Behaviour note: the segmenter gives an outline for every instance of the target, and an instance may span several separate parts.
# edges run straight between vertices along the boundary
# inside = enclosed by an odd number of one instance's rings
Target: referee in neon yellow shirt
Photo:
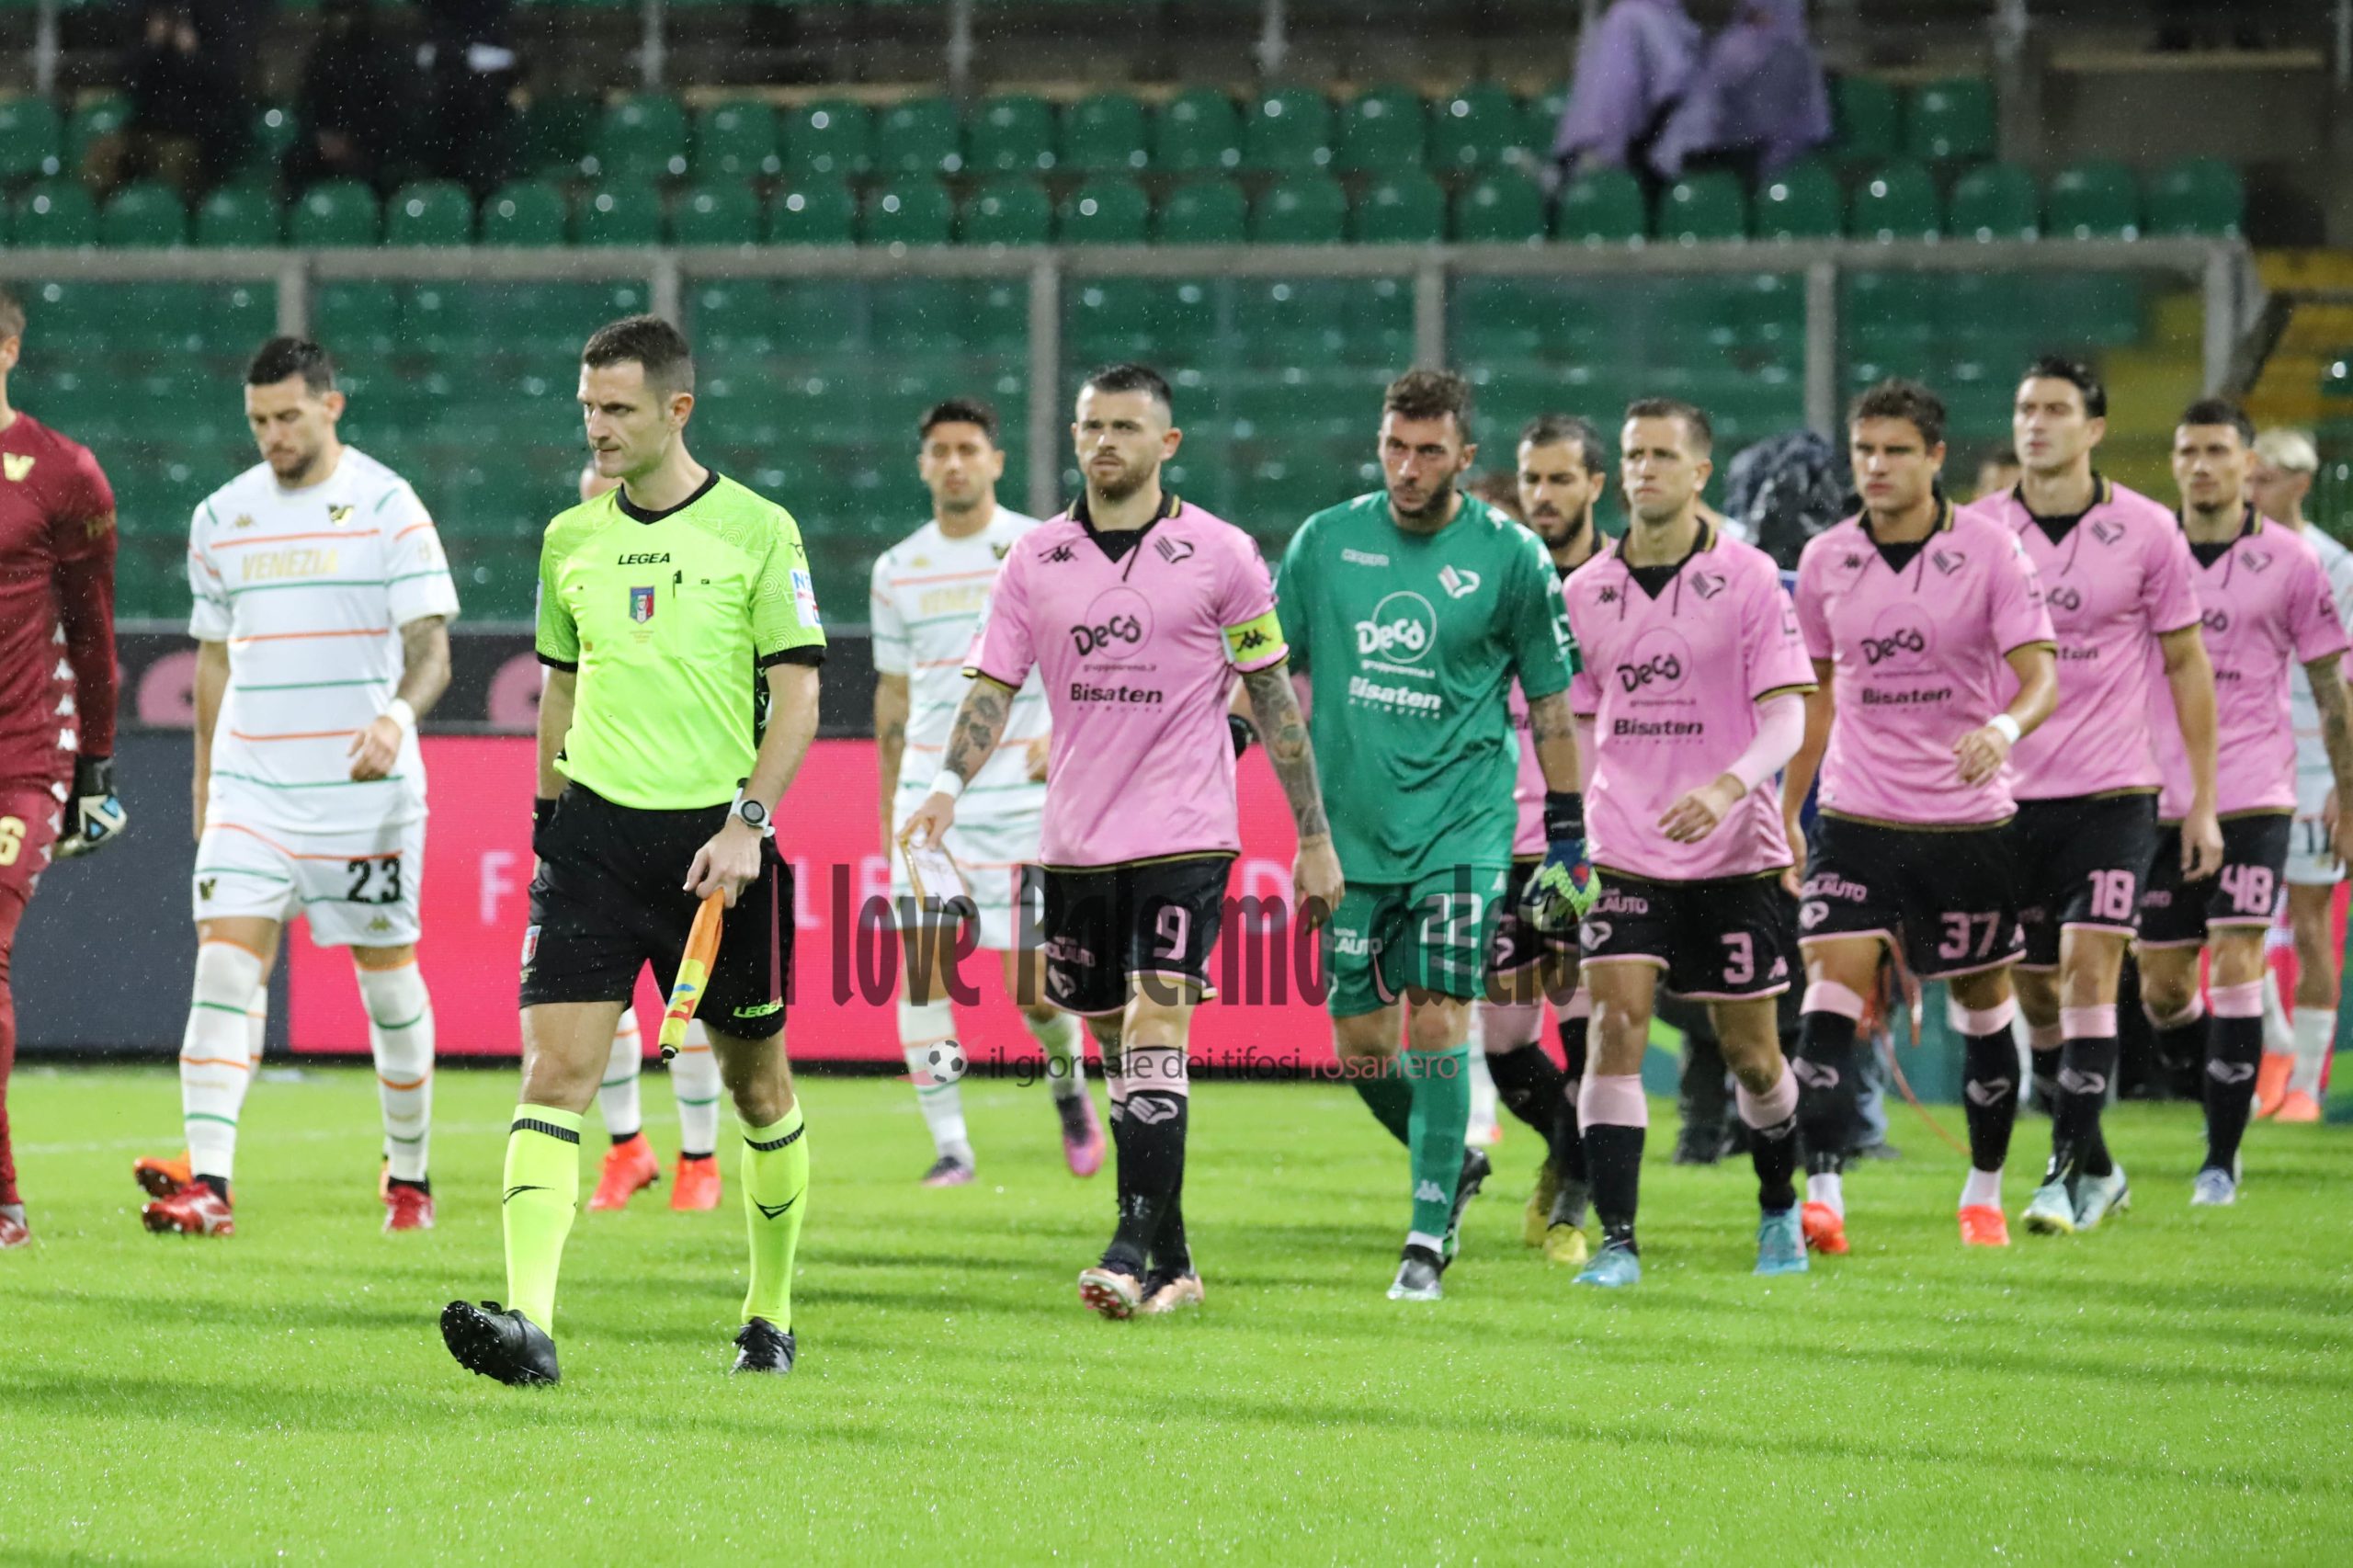
[[[540,714],[534,848],[539,858],[521,960],[522,1085],[505,1158],[503,1218],[509,1305],[451,1301],[440,1319],[445,1344],[462,1367],[510,1384],[554,1383],[560,1375],[551,1327],[559,1262],[579,1199],[579,1130],[605,1067],[620,1014],[646,962],[667,991],[700,899],[716,891],[727,901],[723,939],[699,1007],[743,1127],[740,1187],[750,1236],[750,1279],[733,1369],[785,1373],[794,1363],[790,1288],[807,1181],[808,1150],[784,1048],[784,997],[793,929],[791,877],[774,849],[772,814],[814,737],[824,637],[798,526],[787,511],[693,460],[683,437],[696,398],[689,345],[668,323],[641,315],[602,327],[583,348],[579,393],[596,471],[620,486],[555,517],[544,533],[536,648],[548,675]]]

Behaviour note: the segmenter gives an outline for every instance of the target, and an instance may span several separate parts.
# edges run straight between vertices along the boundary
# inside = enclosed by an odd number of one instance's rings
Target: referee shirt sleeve
[[[825,642],[805,549],[795,521],[783,507],[776,507],[776,529],[754,581],[751,609],[756,661],[763,668],[781,663],[821,664]]]
[[[579,662],[579,642],[576,624],[560,591],[560,571],[563,554],[557,523],[551,525],[543,539],[537,594],[535,651],[541,664],[565,671],[577,671]]]

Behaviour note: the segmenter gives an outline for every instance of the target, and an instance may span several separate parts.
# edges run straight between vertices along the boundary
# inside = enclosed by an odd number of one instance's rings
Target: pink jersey
[[[2015,535],[1988,517],[1957,511],[1947,502],[1937,528],[1923,544],[1883,553],[1859,517],[1847,519],[1811,540],[1802,557],[1796,585],[1797,614],[1810,658],[1833,665],[1834,722],[1819,776],[1817,804],[1834,813],[1884,823],[1974,826],[2006,820],[2014,811],[2007,768],[1977,786],[1963,785],[1952,747],[1961,735],[1985,723],[2006,707],[2007,653],[2054,639],[2040,581]]]
[[[1161,517],[1138,534],[1097,534],[1083,507],[1024,532],[1010,548],[984,613],[967,670],[1016,688],[1037,667],[1045,685],[1052,734],[1040,858],[1049,867],[1096,868],[1184,853],[1238,852],[1234,757],[1225,718],[1234,676],[1277,664],[1288,652],[1275,616],[1271,577],[1252,539],[1233,526],[1171,495]]]
[[[1516,678],[1509,689],[1508,711],[1518,746],[1518,761],[1515,790],[1518,815],[1512,852],[1515,858],[1542,857],[1548,846],[1541,821],[1546,785],[1535,749],[1527,699]]]
[[[2326,574],[2313,547],[2293,532],[2265,519],[2250,506],[2245,531],[2207,565],[2192,553],[2206,650],[2214,670],[2217,712],[2217,813],[2276,811],[2292,812],[2296,805],[2296,744],[2290,701],[2290,669],[2346,651],[2347,641]],[[2176,823],[2186,814],[2193,794],[2188,761],[2166,692],[2156,738],[2164,775],[2159,817]]]
[[[1756,703],[1773,693],[1811,691],[1814,683],[1792,607],[1771,560],[1759,551],[1704,527],[1698,547],[1654,597],[1624,562],[1617,542],[1569,576],[1563,591],[1583,665],[1571,685],[1573,712],[1594,717],[1594,755],[1586,761],[1587,846],[1596,867],[1659,881],[1696,881],[1756,874],[1790,864],[1778,788],[1769,779],[1745,796],[1711,835],[1694,844],[1676,844],[1660,832],[1657,822],[1681,796],[1722,776],[1756,735]]]
[[[2171,721],[2157,637],[2198,623],[2200,616],[2188,551],[2172,514],[2147,497],[2097,477],[2095,505],[2056,539],[2031,517],[2016,489],[1963,509],[1998,523],[2018,536],[2040,577],[2057,644],[2057,711],[2012,752],[2012,793],[2019,800],[2052,800],[2157,788],[2160,780],[2154,730]],[[2004,678],[1998,699],[2005,706],[2017,691],[2015,679]]]

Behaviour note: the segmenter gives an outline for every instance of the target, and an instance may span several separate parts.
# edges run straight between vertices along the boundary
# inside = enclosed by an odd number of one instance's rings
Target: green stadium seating
[[[1335,142],[1330,104],[1319,92],[1293,86],[1262,95],[1250,105],[1244,132],[1243,166],[1250,170],[1275,173],[1306,172],[1324,169],[1332,163]]]
[[[214,188],[200,204],[196,216],[194,237],[197,245],[212,248],[265,247],[279,244],[283,238],[282,212],[274,192],[261,184],[232,183]]]
[[[1922,374],[1936,331],[1938,295],[1946,281],[1934,273],[1853,270],[1841,273],[1840,328],[1848,362],[1875,368],[1879,373]]]
[[[1530,163],[1549,162],[1551,149],[1569,97],[1568,84],[1560,84],[1525,101],[1521,110],[1522,130],[1521,145]]]
[[[524,167],[528,174],[576,176],[587,153],[601,114],[601,107],[596,98],[580,95],[551,94],[534,97],[523,113]]]
[[[306,190],[293,209],[290,222],[290,242],[299,246],[371,246],[379,241],[381,219],[375,195],[366,185],[350,179],[322,182]]]
[[[1084,173],[1142,171],[1149,162],[1147,122],[1144,108],[1139,100],[1125,94],[1105,93],[1083,98],[1065,108],[1060,119],[1060,166]]]
[[[874,162],[876,172],[886,176],[955,175],[962,166],[961,119],[955,104],[947,98],[927,97],[903,100],[883,112],[876,128]]]
[[[638,93],[607,107],[598,125],[588,159],[582,164],[584,172],[608,181],[636,182],[684,176],[687,170],[688,124],[685,108],[676,99],[660,93]]]
[[[1518,105],[1507,90],[1496,83],[1477,84],[1435,104],[1431,110],[1431,164],[1443,173],[1486,168],[1499,164],[1519,150],[1521,140],[1521,124]]]
[[[1232,100],[1220,90],[1197,87],[1179,94],[1162,108],[1155,120],[1153,165],[1161,171],[1178,174],[1225,171],[1238,168],[1241,159],[1239,121]]]
[[[1913,91],[1904,120],[1904,150],[1911,158],[1929,162],[1991,157],[1995,153],[1995,121],[1994,97],[1990,83],[1982,78],[1962,78],[1925,85]]]
[[[1422,165],[1427,157],[1427,113],[1420,95],[1409,86],[1386,85],[1371,87],[1345,105],[1340,111],[1336,167],[1347,173],[1380,174]]]
[[[1839,157],[1847,163],[1873,164],[1897,156],[1902,149],[1902,117],[1896,93],[1886,84],[1872,78],[1841,75],[1832,82],[1835,148]]]
[[[1656,238],[1680,244],[1689,244],[1738,239],[1746,233],[1746,197],[1735,176],[1720,170],[1693,175],[1672,183],[1661,195],[1656,220]]]
[[[563,192],[551,182],[533,179],[514,182],[505,186],[483,203],[481,213],[481,243],[486,245],[540,248],[561,246],[566,241],[567,213]]]
[[[1434,178],[1419,169],[1407,168],[1379,178],[1363,188],[1350,212],[1349,237],[1359,244],[1432,244],[1445,239],[1447,224],[1446,193]]]
[[[650,182],[608,182],[585,193],[574,213],[574,244],[584,246],[626,246],[659,244],[663,237],[664,217],[660,193]]]
[[[967,166],[980,175],[1037,175],[1052,169],[1056,162],[1054,117],[1051,106],[1042,97],[1027,95],[1011,95],[986,99],[969,127]]]
[[[1066,291],[1064,321],[1067,351],[1075,363],[1093,364],[1150,356],[1156,347],[1148,310],[1153,292],[1163,285],[1136,279],[1086,279]]]
[[[670,227],[672,239],[681,245],[753,245],[760,240],[761,218],[759,201],[748,183],[740,179],[715,178],[680,193],[672,211]]]
[[[1853,238],[1882,241],[1934,237],[1941,232],[1935,183],[1925,165],[1903,160],[1881,166],[1857,186],[1851,199],[1847,231]]]
[[[299,137],[300,126],[292,105],[267,105],[256,111],[251,125],[245,169],[257,178],[274,178],[285,153]]]
[[[126,98],[112,96],[87,100],[75,107],[66,120],[62,155],[62,172],[74,175],[82,169],[93,142],[120,131],[129,119],[130,105]]]
[[[1065,198],[1060,210],[1059,237],[1065,244],[1126,245],[1140,244],[1145,242],[1150,203],[1142,188],[1132,181],[1113,176],[1090,179]]]
[[[1453,238],[1463,243],[1535,243],[1544,238],[1546,225],[1542,193],[1531,178],[1514,171],[1498,171],[1481,176],[1458,192],[1453,202]]]
[[[1987,162],[1970,170],[1953,184],[1944,231],[1949,237],[1984,241],[2033,238],[2040,233],[2040,196],[2031,173],[2018,165]]]
[[[1243,243],[1246,236],[1247,203],[1240,186],[1219,177],[1191,180],[1176,187],[1165,198],[1154,215],[1153,237],[1156,243],[1170,244],[1227,244]]]
[[[947,244],[951,236],[952,207],[946,188],[934,179],[917,178],[898,181],[877,188],[869,197],[860,216],[860,241],[865,244],[928,246]]]
[[[872,139],[871,116],[865,107],[851,100],[827,99],[802,105],[786,123],[785,159],[787,176],[839,179],[865,174],[871,165]]]
[[[2216,159],[2191,158],[2170,165],[2149,178],[2146,194],[2147,231],[2152,233],[2235,237],[2240,233],[2245,204],[2243,183],[2235,166]]]
[[[12,186],[28,178],[57,175],[63,167],[60,156],[62,125],[54,108],[44,99],[30,97],[0,100],[0,187]]]
[[[1557,240],[1591,244],[1631,243],[1643,239],[1649,229],[1644,197],[1638,179],[1624,169],[1600,169],[1581,175],[1564,186],[1556,203],[1551,230]]]
[[[326,280],[315,286],[311,302],[313,334],[341,361],[386,356],[393,351],[400,335],[400,301],[392,285],[375,282]]]
[[[187,243],[187,213],[176,192],[160,183],[142,181],[124,186],[109,199],[100,218],[100,241],[109,248],[171,248]]]
[[[449,181],[420,181],[406,186],[396,191],[385,210],[385,243],[393,246],[449,246],[472,244],[474,215],[472,200],[463,187]]]
[[[1347,197],[1337,182],[1326,176],[1306,176],[1279,180],[1263,192],[1251,210],[1251,240],[1263,244],[1335,244],[1342,238],[1347,210]]]
[[[692,166],[695,177],[700,181],[739,180],[777,176],[782,169],[776,114],[770,106],[758,99],[737,99],[712,104],[702,111],[695,123]]]
[[[2047,194],[2047,233],[2061,238],[2135,237],[2139,229],[2139,194],[2130,170],[2116,162],[2090,161],[2062,169],[2052,180]]]
[[[1755,233],[1759,239],[1792,240],[1836,237],[1841,229],[1842,201],[1838,182],[1830,169],[1821,162],[1808,159],[1763,181],[1756,193],[1754,218]]]
[[[767,237],[771,244],[792,245],[842,245],[853,243],[857,206],[847,184],[837,180],[812,179],[773,197],[767,210]]]
[[[966,200],[959,219],[958,238],[963,244],[1006,246],[1044,244],[1051,239],[1053,224],[1052,204],[1042,186],[1031,178],[1007,177],[987,181]]]

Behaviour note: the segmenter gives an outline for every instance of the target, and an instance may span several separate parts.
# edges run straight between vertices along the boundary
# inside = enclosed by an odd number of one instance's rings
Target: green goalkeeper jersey
[[[567,777],[620,805],[648,810],[688,810],[726,802],[750,773],[765,713],[766,666],[787,661],[815,663],[824,643],[803,544],[789,512],[716,472],[689,500],[663,513],[644,513],[616,490],[560,514],[546,528],[540,562],[536,646],[541,663],[577,673],[573,722],[557,766]]]
[[[1518,743],[1507,709],[1515,676],[1531,702],[1565,690],[1577,665],[1556,571],[1538,537],[1502,513],[1466,494],[1452,522],[1431,536],[1408,533],[1395,526],[1383,491],[1316,513],[1299,528],[1284,554],[1277,591],[1294,667],[1305,667],[1311,685],[1310,728],[1336,848],[1349,882],[1405,883],[1457,866],[1508,864],[1515,833]]]

